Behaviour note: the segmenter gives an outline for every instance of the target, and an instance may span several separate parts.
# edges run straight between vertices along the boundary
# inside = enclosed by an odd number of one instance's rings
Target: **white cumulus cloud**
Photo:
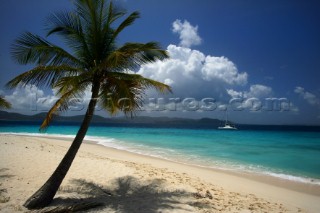
[[[5,99],[11,103],[13,107],[13,110],[17,110],[23,113],[28,114],[32,114],[36,113],[47,112],[59,98],[56,95],[56,91],[51,89],[51,94],[47,94],[44,90],[39,89],[36,85],[27,85],[23,87],[17,87],[12,93],[5,96]],[[76,104],[70,107],[70,110],[75,111],[83,110],[88,103],[90,99],[90,90],[86,91],[81,100],[79,100],[78,105]]]
[[[31,113],[36,111],[40,108],[42,109],[46,108],[48,109],[57,99],[52,95],[45,95],[45,93],[43,90],[39,89],[34,85],[27,85],[24,87],[18,87],[14,90],[12,94],[8,95],[5,96],[5,99],[9,101],[12,105],[14,110],[22,110],[27,113]]]
[[[246,72],[240,73],[234,63],[225,57],[218,57],[206,55],[199,51],[184,47],[177,46],[172,44],[167,47],[167,50],[170,56],[170,59],[163,61],[159,61],[155,63],[142,66],[138,72],[138,74],[169,84],[173,89],[175,96],[184,97],[188,96],[195,97],[210,97],[219,98],[222,96],[226,97],[227,93],[226,88],[238,85],[243,85],[247,83],[248,74]]]
[[[188,21],[184,20],[184,22],[180,22],[182,21],[180,20],[177,19],[177,20],[173,22],[172,27],[173,27],[172,30],[173,32],[179,34],[180,41],[180,45],[184,47],[190,47],[194,45],[198,45],[201,44],[202,40],[198,34],[198,26],[192,26]]]
[[[249,91],[236,91],[232,89],[228,89],[227,91],[229,95],[233,98],[266,98],[271,97],[273,92],[271,87],[259,84],[255,84],[250,86]]]
[[[247,83],[247,77],[248,77],[247,73],[239,73],[234,63],[225,57],[221,57],[207,56],[205,60],[203,68],[201,69],[204,79],[209,81],[213,79],[220,79],[225,82],[229,84],[244,85]]]
[[[263,101],[264,103],[267,99],[272,97],[273,92],[272,88],[264,85],[258,84],[253,84],[255,85],[251,85],[248,91],[237,91],[232,89],[228,89],[227,92],[232,98],[238,98],[243,100],[243,101],[240,107],[246,108],[250,108],[253,111],[257,111],[261,109],[262,107]],[[291,106],[281,106],[287,109]]]
[[[299,87],[299,86],[295,88],[294,92],[298,94],[311,105],[320,105],[320,101],[318,97],[317,99],[317,96],[309,92],[305,91],[306,90],[302,87]]]
[[[256,84],[255,85],[251,85],[250,88],[249,92],[245,93],[245,97],[247,98],[251,97],[262,98],[270,97],[272,94],[272,88],[264,85]]]

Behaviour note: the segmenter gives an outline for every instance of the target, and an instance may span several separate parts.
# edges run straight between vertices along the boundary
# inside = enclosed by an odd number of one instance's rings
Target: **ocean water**
[[[136,153],[153,156],[183,163],[219,169],[263,174],[290,180],[320,185],[320,132],[292,131],[270,131],[252,130],[224,131],[213,129],[169,128],[137,127],[94,125],[89,128],[86,139],[94,141],[104,146],[111,147]],[[54,125],[49,128],[46,133],[38,133],[39,124],[8,122],[0,122],[0,134],[47,135],[62,137],[73,137],[76,133],[78,129],[78,125]]]

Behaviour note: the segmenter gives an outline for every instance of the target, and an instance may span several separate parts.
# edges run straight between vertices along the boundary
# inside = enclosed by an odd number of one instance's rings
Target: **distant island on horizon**
[[[177,128],[193,128],[216,129],[220,126],[224,124],[224,121],[219,119],[207,118],[194,119],[190,118],[168,117],[152,117],[146,116],[124,117],[114,117],[108,118],[98,115],[94,115],[92,121],[92,125],[120,126],[139,126],[144,127]],[[320,126],[308,125],[271,125],[251,124],[247,124],[233,123],[241,130],[268,130],[303,131],[320,131]],[[44,112],[33,115],[27,115],[18,113],[3,111],[0,110],[0,124],[6,122],[26,122],[37,123],[41,124],[47,113]],[[68,124],[73,125],[80,124],[84,116],[85,115],[64,116],[56,115],[51,125]]]

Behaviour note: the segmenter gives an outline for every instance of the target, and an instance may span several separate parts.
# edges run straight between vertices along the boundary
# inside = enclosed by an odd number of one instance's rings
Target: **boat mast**
[[[226,108],[225,115],[225,125],[229,124],[228,123],[228,115],[227,110]]]

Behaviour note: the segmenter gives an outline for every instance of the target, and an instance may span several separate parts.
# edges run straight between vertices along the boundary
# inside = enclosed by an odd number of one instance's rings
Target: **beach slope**
[[[320,212],[320,187],[315,185],[302,185],[297,183],[285,181],[277,181],[264,177],[252,177],[247,175],[235,174],[177,163],[109,148],[87,142],[82,145],[73,164],[53,202],[48,208],[57,210],[67,208],[75,210],[84,209],[90,212],[144,212],[148,213],[163,212]],[[22,206],[24,201],[38,189],[51,174],[62,158],[71,142],[69,139],[0,134],[0,212],[24,212],[28,210]]]

